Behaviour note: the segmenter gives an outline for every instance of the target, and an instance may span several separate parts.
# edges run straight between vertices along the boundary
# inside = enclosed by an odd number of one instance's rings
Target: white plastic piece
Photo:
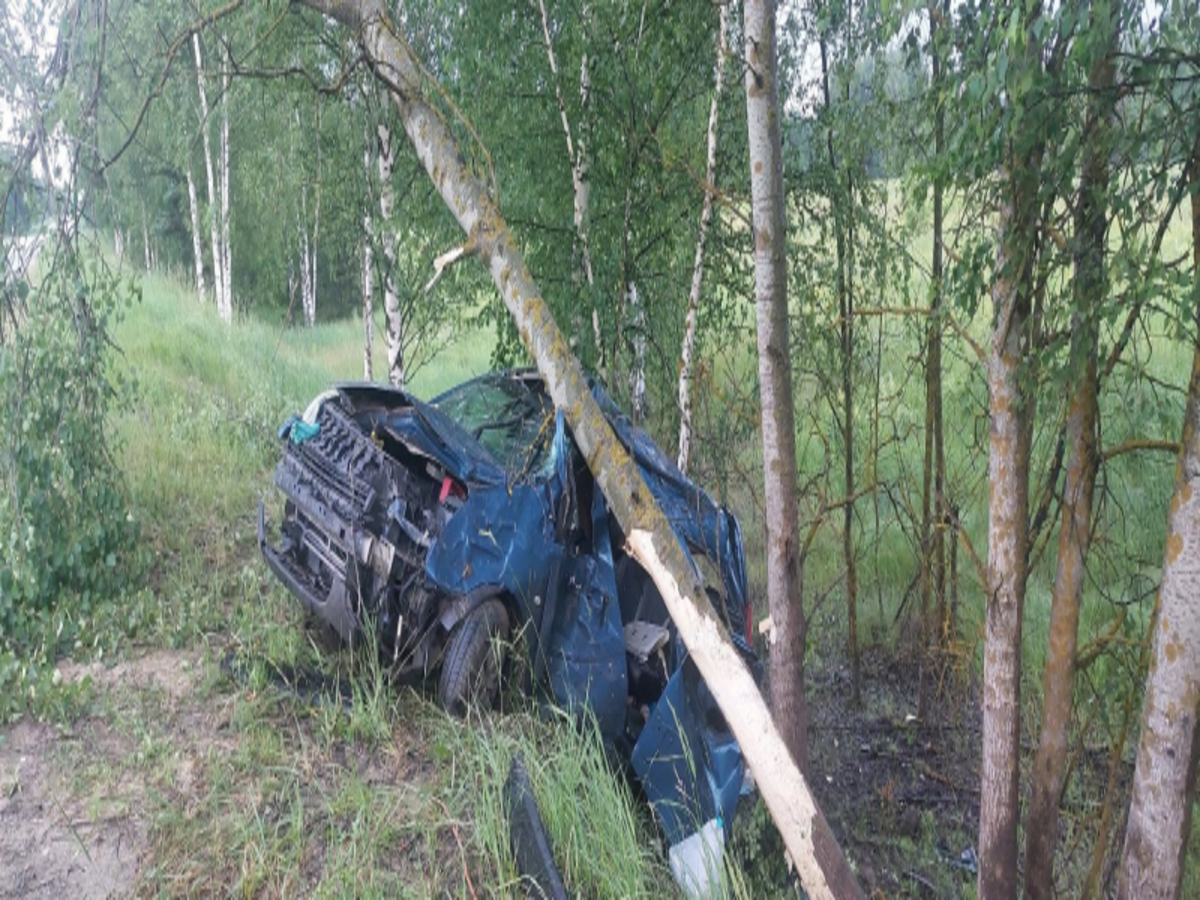
[[[722,862],[724,842],[723,827],[720,818],[714,818],[705,823],[700,830],[669,848],[668,857],[672,875],[685,896],[692,900],[715,900],[726,897],[722,875]]]
[[[302,417],[302,421],[310,425],[315,424],[320,409],[324,402],[332,398],[337,396],[337,391],[332,389],[324,392],[314,398],[305,411]]]
[[[657,652],[669,642],[670,634],[668,628],[646,621],[635,620],[624,625],[624,639],[626,650],[637,658],[640,662],[645,663],[651,655]]]

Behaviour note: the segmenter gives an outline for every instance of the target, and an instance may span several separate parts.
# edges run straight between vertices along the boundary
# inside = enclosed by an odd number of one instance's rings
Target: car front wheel
[[[438,688],[438,701],[452,715],[465,716],[470,709],[489,709],[494,707],[499,696],[501,661],[500,657],[501,645],[509,636],[509,617],[503,603],[497,599],[488,599],[472,611],[452,632],[440,674]]]

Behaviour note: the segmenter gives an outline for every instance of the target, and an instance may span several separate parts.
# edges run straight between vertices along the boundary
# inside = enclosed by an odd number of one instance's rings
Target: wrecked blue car
[[[436,680],[438,701],[454,714],[496,703],[503,677],[565,708],[590,711],[607,743],[631,766],[672,848],[730,822],[743,787],[744,765],[740,749],[680,639],[652,580],[624,550],[624,536],[535,371],[485,374],[424,403],[405,391],[374,384],[343,384],[315,399],[303,416],[288,421],[279,432],[283,448],[274,481],[286,500],[277,546],[267,541],[261,507],[258,542],[271,570],[303,605],[348,643],[371,642],[395,678]],[[750,641],[750,618],[741,532],[735,517],[682,475],[672,461],[593,384],[593,393],[697,566],[713,604],[748,663],[757,668]]]

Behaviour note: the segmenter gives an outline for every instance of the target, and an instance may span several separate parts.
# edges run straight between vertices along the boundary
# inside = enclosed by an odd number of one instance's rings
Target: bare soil
[[[216,720],[190,699],[206,669],[197,652],[160,651],[112,666],[65,664],[61,670],[65,680],[80,683],[89,678],[93,689],[90,713],[64,727],[24,719],[0,730],[0,898],[124,897],[134,893],[148,851],[144,782],[133,774],[130,763],[138,751],[134,737],[120,727],[121,710],[132,704],[162,709],[164,733],[186,734],[187,755],[175,760],[172,775],[186,791],[195,759],[214,743]]]
[[[51,726],[24,721],[0,733],[0,898],[101,898],[129,894],[145,847],[144,831],[130,810],[93,816],[63,785],[63,776],[54,762],[59,741],[66,739]]]
[[[968,862],[975,850],[979,814],[978,765],[981,743],[981,724],[972,676],[947,670],[930,685],[932,711],[924,722],[918,718],[920,674],[916,665],[885,648],[874,648],[862,656],[862,704],[852,706],[849,671],[844,665],[809,673],[808,687],[810,716],[810,773],[813,790],[825,815],[857,870],[862,886],[869,896],[958,897],[976,880]]]
[[[432,749],[401,728],[373,751],[364,742],[316,739],[309,707],[273,687],[259,693],[227,677],[220,664],[202,651],[160,650],[113,665],[61,665],[64,680],[90,684],[86,712],[67,725],[57,726],[25,719],[0,729],[0,898],[74,898],[249,893],[272,896],[310,894],[333,877],[333,893],[377,892],[378,881],[339,882],[346,872],[330,872],[330,856],[340,853],[337,832],[357,826],[346,810],[334,810],[338,787],[351,776],[371,787],[371,803],[388,810],[406,800],[414,814],[430,802],[425,787],[435,779]],[[256,810],[266,824],[279,812],[278,786],[267,773],[247,766],[272,728],[279,734],[290,784],[303,793],[307,846],[299,869],[247,873],[244,844],[228,822],[246,809]],[[416,821],[417,836],[404,834],[399,853],[364,865],[394,870],[394,881],[412,886],[418,896],[438,892],[438,885],[463,868],[451,833],[435,832],[427,842]],[[258,709],[266,719],[257,725],[244,721]]]

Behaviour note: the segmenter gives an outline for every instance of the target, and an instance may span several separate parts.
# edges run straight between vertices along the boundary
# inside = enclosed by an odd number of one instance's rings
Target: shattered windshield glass
[[[546,460],[553,428],[553,405],[542,392],[531,389],[523,380],[507,377],[485,377],[460,386],[434,400],[431,405],[454,421],[484,447],[495,460],[511,471],[539,471]]]

